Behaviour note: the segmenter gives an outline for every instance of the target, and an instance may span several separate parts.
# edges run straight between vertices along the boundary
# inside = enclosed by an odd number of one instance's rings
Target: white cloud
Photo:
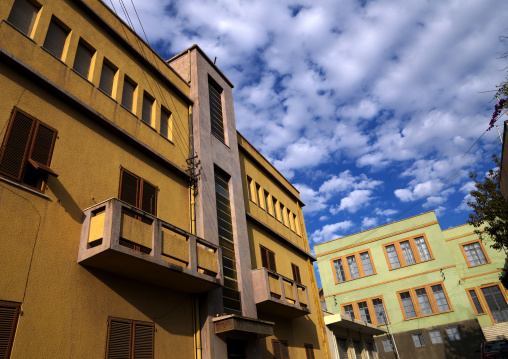
[[[346,210],[351,213],[354,213],[367,204],[372,200],[371,193],[372,195],[372,190],[355,190],[350,192],[346,197],[342,198],[339,206],[335,206],[330,209],[333,214]]]
[[[378,219],[374,217],[364,217],[362,221],[362,227],[363,229],[367,228],[371,228],[376,226],[378,222]]]
[[[351,221],[347,220],[348,221],[344,221],[332,224],[325,225],[322,229],[313,232],[310,237],[311,241],[315,243],[319,243],[341,237],[338,231],[343,231],[349,229],[354,225]]]
[[[392,209],[381,210],[380,208],[376,208],[374,212],[378,215],[387,216],[385,217],[391,216],[397,212],[396,210]]]
[[[294,184],[300,193],[300,197],[302,201],[306,205],[303,208],[304,213],[308,214],[322,210],[328,207],[325,203],[325,198],[311,188],[304,184]]]

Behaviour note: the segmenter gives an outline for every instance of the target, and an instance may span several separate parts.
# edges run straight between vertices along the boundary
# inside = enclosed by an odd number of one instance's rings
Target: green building
[[[463,225],[442,231],[434,212],[432,211],[409,218],[316,245],[315,250],[328,310],[334,313],[340,313],[388,329],[394,336],[384,335],[376,338],[380,358],[394,358],[397,351],[401,357],[422,358],[454,358],[477,357],[480,343],[485,340],[494,340],[508,337],[508,316],[507,293],[498,278],[504,263],[505,254],[492,249],[490,242],[482,243],[472,226]]]

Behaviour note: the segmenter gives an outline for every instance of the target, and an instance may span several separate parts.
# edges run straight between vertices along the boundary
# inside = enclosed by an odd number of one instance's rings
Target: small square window
[[[481,244],[479,240],[474,242],[462,245],[462,249],[466,257],[467,262],[470,267],[476,266],[488,263],[488,261],[484,252],[483,246]]]
[[[393,346],[391,340],[387,339],[383,339],[382,341],[384,350],[386,352],[392,352],[393,350]]]
[[[455,327],[450,327],[446,328],[446,332],[450,341],[458,341],[461,339],[459,331],[457,326],[453,326]]]
[[[431,339],[432,344],[436,344],[443,343],[443,338],[442,340],[441,332],[438,330],[430,330],[429,333],[429,335]]]
[[[412,336],[414,343],[415,347],[419,347],[426,346],[426,343],[424,338],[423,333],[414,333],[416,334],[412,334]]]

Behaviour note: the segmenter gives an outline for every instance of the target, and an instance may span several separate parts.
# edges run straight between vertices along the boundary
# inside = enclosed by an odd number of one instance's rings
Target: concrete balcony
[[[299,284],[292,280],[266,268],[260,268],[252,271],[253,282],[254,286],[254,298],[258,311],[265,313],[281,316],[289,318],[294,318],[305,315],[310,313],[309,298],[306,286]]]
[[[117,199],[113,198],[85,210],[79,251],[78,262],[85,266],[99,269],[126,277],[190,293],[202,293],[222,286],[224,281],[221,260],[221,249],[215,245]]]

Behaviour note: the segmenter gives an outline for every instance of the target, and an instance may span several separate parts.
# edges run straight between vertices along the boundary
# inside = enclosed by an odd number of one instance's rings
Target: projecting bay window
[[[222,104],[222,96],[223,90],[209,75],[208,79],[209,97],[210,114],[211,128],[211,133],[222,142],[225,143],[225,129],[223,117]]]
[[[109,318],[108,323],[107,350],[106,348],[107,359],[121,358],[126,359],[143,358],[154,359],[154,349],[155,327],[153,323],[143,322],[117,318]]]
[[[435,259],[428,245],[425,235],[420,235],[406,239],[405,239],[383,245],[387,261],[389,265],[389,269],[391,270]]]
[[[91,75],[90,70],[92,62],[93,57],[96,52],[91,46],[86,43],[81,39],[78,44],[78,45],[74,61],[73,69],[79,74],[85,78],[85,79],[90,80]]]
[[[410,289],[409,290],[397,292],[405,320],[421,317],[449,312],[453,310],[450,304],[449,299],[446,293],[442,282],[441,282]]]
[[[65,45],[70,31],[65,25],[55,18],[53,18],[50,23],[43,46],[47,51],[60,60],[64,59],[63,58]]]
[[[487,257],[483,245],[480,240],[476,240],[471,242],[461,244],[461,248],[468,265],[468,267],[472,267],[484,264],[490,263],[490,261]]]
[[[27,0],[15,0],[14,4],[8,17],[7,21],[27,36],[29,37],[33,37],[32,35],[35,22],[41,6],[37,3],[33,1]]]
[[[359,319],[367,323],[378,325],[383,325],[388,323],[388,318],[387,313],[385,309],[382,296],[379,296],[350,303],[341,305],[344,315],[349,317],[353,319]]]
[[[45,191],[45,184],[48,175],[58,176],[50,167],[53,151],[57,136],[57,131],[49,126],[24,112],[14,107],[0,151],[0,175],[41,192]]]
[[[0,358],[9,358],[13,342],[16,329],[17,322],[19,317],[21,304],[17,303],[0,301]]]
[[[364,250],[337,258],[331,259],[332,265],[335,275],[336,284],[346,281],[357,279],[376,274],[374,265],[371,259],[372,257],[369,250]]]
[[[152,112],[155,100],[149,94],[145,92],[143,96],[142,113],[142,115],[141,120],[146,124],[150,126],[152,126]]]

